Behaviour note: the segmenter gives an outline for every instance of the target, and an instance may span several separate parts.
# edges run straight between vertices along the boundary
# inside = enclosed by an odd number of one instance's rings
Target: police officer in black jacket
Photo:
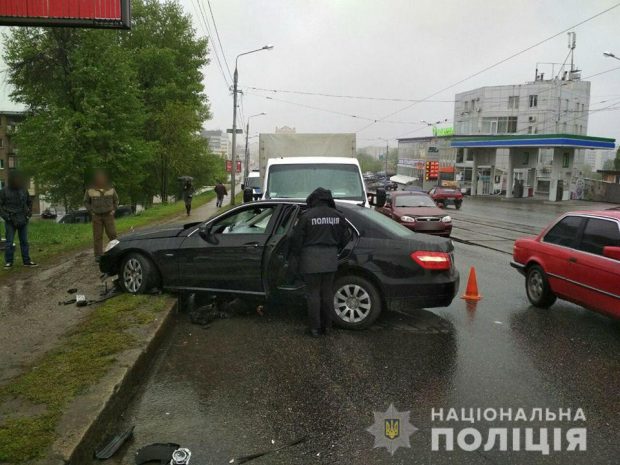
[[[332,327],[331,313],[333,309],[333,286],[334,276],[338,266],[338,253],[346,244],[346,222],[344,216],[337,209],[330,190],[318,187],[306,200],[309,209],[302,215],[294,230],[291,251],[299,257],[299,270],[303,277],[306,287],[310,335],[317,338],[321,332],[328,333]]]

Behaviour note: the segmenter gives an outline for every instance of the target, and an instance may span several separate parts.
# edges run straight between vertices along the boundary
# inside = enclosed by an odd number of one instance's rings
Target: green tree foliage
[[[378,158],[374,157],[363,150],[357,151],[357,158],[360,164],[362,172],[376,172],[384,170],[384,163],[380,160]]]
[[[20,125],[16,135],[22,166],[34,176],[39,186],[56,202],[75,207],[80,203],[87,180],[94,168],[108,169],[123,201],[150,203],[152,196],[157,193],[165,200],[176,191],[177,176],[188,175],[195,177],[197,187],[223,175],[223,161],[208,152],[207,143],[198,135],[203,123],[210,117],[207,98],[202,83],[202,69],[208,62],[207,41],[197,37],[190,20],[176,1],[134,0],[133,5],[134,27],[130,32],[65,29],[20,28],[5,36],[5,58],[9,79],[14,89],[12,98],[28,107],[28,116]]]
[[[138,78],[138,84],[142,94],[146,117],[143,128],[143,136],[153,147],[155,154],[149,174],[143,183],[143,191],[150,195],[156,193],[164,199],[176,190],[177,176],[188,175],[194,177],[198,185],[213,182],[216,177],[223,176],[224,165],[221,159],[208,154],[207,142],[201,138],[199,132],[204,121],[209,118],[209,108],[202,81],[202,68],[208,64],[208,52],[206,39],[197,38],[189,16],[185,15],[178,3],[171,1],[161,3],[157,0],[142,0],[133,3],[133,28],[131,33],[124,36],[124,45],[131,55]]]
[[[34,175],[39,183],[44,186],[53,200],[74,207],[80,204],[85,183],[94,168],[104,168],[109,171],[121,193],[127,195],[131,187],[130,173],[141,172],[149,156],[149,150],[139,133],[143,123],[143,109],[133,70],[120,47],[117,35],[104,31],[84,31],[68,29],[49,29],[17,29],[7,40],[5,57],[14,89],[12,97],[15,101],[25,104],[29,111],[28,117],[20,124],[16,137],[22,168]]]

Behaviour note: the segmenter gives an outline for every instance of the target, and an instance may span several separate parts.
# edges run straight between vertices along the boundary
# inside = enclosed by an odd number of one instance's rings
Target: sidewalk
[[[96,299],[101,291],[100,273],[89,248],[63,257],[59,262],[21,273],[0,282],[0,367],[0,386],[19,374],[35,360],[53,347],[60,336],[70,331],[92,311],[96,306],[82,307],[57,305],[73,297],[66,292],[71,288],[78,288],[78,293],[86,295],[87,299]],[[168,224],[184,223],[191,221],[206,220],[217,211],[214,200],[194,210],[191,216],[179,215],[162,223]]]

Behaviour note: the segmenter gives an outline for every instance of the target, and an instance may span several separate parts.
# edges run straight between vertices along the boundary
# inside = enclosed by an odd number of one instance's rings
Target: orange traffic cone
[[[483,297],[479,293],[477,282],[476,272],[475,267],[472,266],[470,269],[470,273],[465,293],[461,298],[469,301],[479,301]]]

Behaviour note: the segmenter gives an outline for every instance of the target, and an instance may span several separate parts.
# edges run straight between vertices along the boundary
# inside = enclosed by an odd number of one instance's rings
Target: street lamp
[[[235,206],[236,182],[236,141],[237,123],[236,119],[237,113],[238,77],[238,61],[239,57],[253,53],[259,52],[265,50],[272,50],[274,45],[266,45],[261,48],[238,54],[235,60],[235,67],[233,79],[233,114],[232,137],[232,159],[231,182],[231,197],[230,204]]]
[[[605,57],[612,58],[619,60],[620,60],[620,57],[616,56],[614,53],[607,51],[605,52],[603,52],[603,54]]]
[[[263,112],[253,115],[249,116],[247,119],[246,129],[245,152],[244,180],[248,179],[249,171],[250,158],[248,144],[250,119],[255,117],[267,115]]]

